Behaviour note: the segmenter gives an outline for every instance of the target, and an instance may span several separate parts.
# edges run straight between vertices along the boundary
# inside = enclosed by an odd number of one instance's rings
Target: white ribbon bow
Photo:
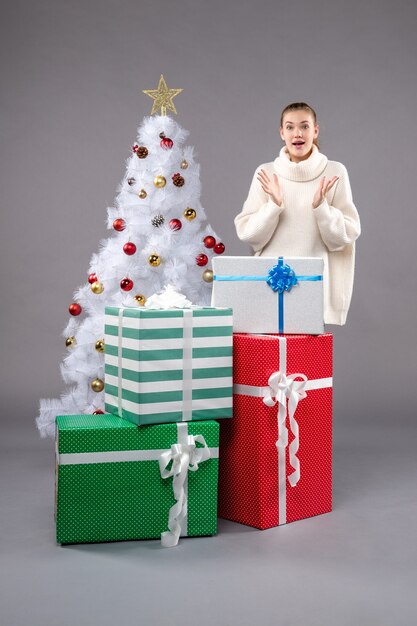
[[[295,414],[299,400],[304,399],[307,395],[305,388],[308,379],[305,375],[300,373],[288,375],[278,371],[272,374],[268,381],[268,389],[264,396],[263,401],[265,405],[271,407],[278,403],[278,428],[279,438],[276,444],[277,448],[286,448],[288,445],[288,430],[286,426],[287,404],[288,398],[288,413],[291,431],[295,437],[289,447],[289,457],[291,466],[294,468],[294,472],[288,476],[289,483],[293,487],[297,484],[301,476],[299,459],[296,455],[299,448],[299,431],[298,424],[295,419]],[[295,379],[301,378],[300,382]]]
[[[192,302],[187,299],[181,292],[176,290],[174,286],[169,284],[165,286],[161,292],[154,294],[148,298],[145,304],[145,308],[150,309],[166,309],[175,308],[182,309],[192,307]]]
[[[188,471],[197,471],[199,464],[207,460],[212,456],[203,435],[187,435],[184,442],[172,444],[171,449],[161,453],[159,461],[160,469],[162,478],[168,478],[173,476],[173,489],[176,502],[171,508],[169,512],[168,526],[169,530],[161,534],[161,542],[163,547],[172,547],[177,545],[182,529],[182,524],[187,516],[188,506],[188,502],[186,490],[186,480],[188,475]],[[203,447],[196,447],[197,442],[202,444]]]

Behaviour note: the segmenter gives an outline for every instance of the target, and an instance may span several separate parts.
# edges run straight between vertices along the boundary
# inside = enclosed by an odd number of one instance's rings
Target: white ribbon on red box
[[[271,407],[278,403],[278,439],[276,443],[278,454],[278,479],[279,524],[286,524],[286,449],[288,445],[288,430],[286,424],[286,419],[288,414],[290,429],[294,437],[289,447],[289,455],[290,463],[294,470],[288,477],[288,481],[292,487],[296,486],[301,476],[300,462],[297,456],[300,441],[298,424],[295,418],[295,414],[299,401],[307,396],[307,391],[332,387],[333,383],[332,377],[310,380],[303,374],[298,373],[287,375],[287,337],[278,337],[279,345],[279,370],[270,375],[267,386],[257,386],[234,384],[234,394],[263,398],[264,405]]]

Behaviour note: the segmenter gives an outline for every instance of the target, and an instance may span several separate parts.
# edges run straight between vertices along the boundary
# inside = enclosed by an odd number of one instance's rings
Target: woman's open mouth
[[[299,140],[301,141],[296,141],[292,143],[293,146],[297,148],[301,148],[305,143],[306,142]]]

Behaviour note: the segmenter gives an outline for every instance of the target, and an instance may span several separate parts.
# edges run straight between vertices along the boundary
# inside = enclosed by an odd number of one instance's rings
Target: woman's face
[[[319,127],[314,121],[313,115],[309,111],[303,110],[298,110],[294,111],[290,111],[284,114],[283,124],[280,130],[281,137],[284,141],[290,157],[291,161],[298,163],[308,158],[312,152],[313,140],[318,137],[319,131]]]

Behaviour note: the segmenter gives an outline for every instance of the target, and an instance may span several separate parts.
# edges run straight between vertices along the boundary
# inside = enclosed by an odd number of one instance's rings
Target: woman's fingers
[[[326,177],[323,177],[320,182],[319,189],[319,193],[321,197],[322,201],[325,197],[325,193]]]
[[[329,180],[325,186],[324,191],[324,198],[330,190],[335,184],[337,182],[338,178],[339,177],[335,176],[330,180]]]
[[[324,201],[328,192],[335,184],[340,178],[334,175],[328,182],[325,177],[322,177],[320,181],[319,186],[314,197],[313,202],[313,208],[317,208],[320,204],[319,199],[321,199],[321,202]]]
[[[282,201],[280,188],[279,181],[277,174],[272,173],[272,180],[269,176],[265,171],[266,170],[260,169],[257,175],[257,178],[264,192],[268,195],[280,206]]]
[[[329,182],[327,187],[327,191],[329,191],[335,184],[339,178],[340,177],[334,176]]]
[[[260,180],[260,183],[262,188],[265,193],[269,193],[269,185],[265,183]]]
[[[268,184],[270,181],[269,177],[268,176],[264,171],[265,170],[261,170],[258,174],[258,180],[262,183]]]
[[[258,181],[259,181],[264,192],[268,194],[268,196],[271,192],[271,183],[270,179],[264,170],[260,170],[258,174]]]

